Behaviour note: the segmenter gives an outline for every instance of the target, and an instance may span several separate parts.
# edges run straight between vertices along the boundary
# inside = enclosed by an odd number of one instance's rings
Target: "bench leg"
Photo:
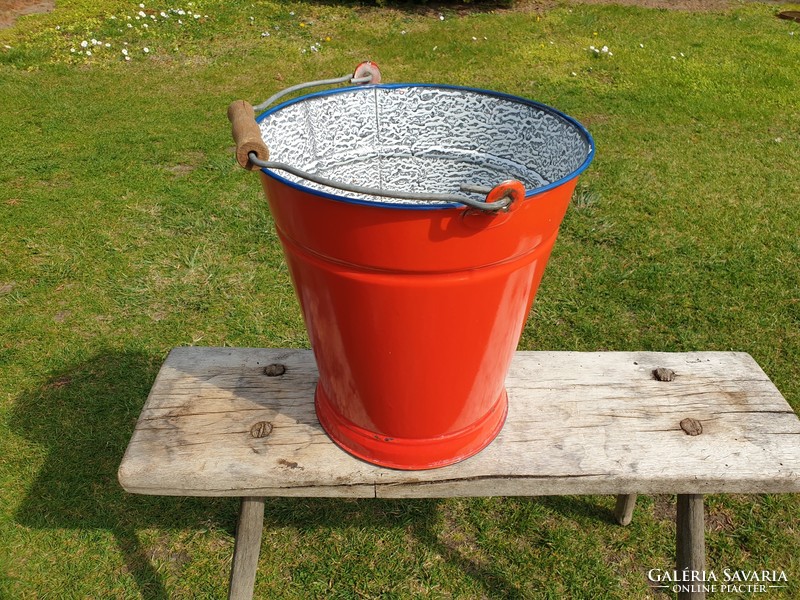
[[[676,523],[677,527],[676,548],[676,569],[680,573],[686,570],[701,573],[706,570],[704,532],[704,513],[703,496],[699,494],[678,494],[677,499],[677,508]],[[678,600],[702,600],[706,597],[702,587],[703,581],[698,581],[694,586],[688,585],[689,591],[678,593]]]
[[[230,600],[252,600],[259,556],[263,524],[265,499],[261,497],[242,497],[236,532],[234,551],[228,598]]]
[[[637,494],[621,494],[616,496],[616,505],[614,511],[614,515],[617,522],[623,526],[627,526],[631,522],[637,496]]]

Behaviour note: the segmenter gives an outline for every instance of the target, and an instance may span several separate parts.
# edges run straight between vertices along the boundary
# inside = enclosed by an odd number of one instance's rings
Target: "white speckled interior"
[[[491,187],[507,179],[519,179],[531,191],[570,175],[582,165],[591,151],[591,145],[578,125],[545,108],[510,98],[472,90],[421,86],[399,87],[366,87],[350,89],[343,92],[309,97],[275,111],[260,122],[262,136],[270,151],[270,158],[327,178],[357,185],[412,192],[457,193],[461,183]],[[339,196],[385,203],[414,203],[408,200],[397,200],[342,191],[313,183],[281,171],[280,176],[305,186]]]

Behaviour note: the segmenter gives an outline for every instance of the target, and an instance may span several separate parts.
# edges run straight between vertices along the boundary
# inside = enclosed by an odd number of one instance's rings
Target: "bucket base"
[[[433,438],[391,438],[364,429],[343,418],[334,410],[330,401],[318,384],[315,394],[315,410],[320,423],[333,442],[347,452],[367,462],[381,466],[403,470],[422,470],[447,466],[473,456],[490,444],[500,431],[506,419],[508,403],[505,388],[487,414],[471,426],[456,432]]]

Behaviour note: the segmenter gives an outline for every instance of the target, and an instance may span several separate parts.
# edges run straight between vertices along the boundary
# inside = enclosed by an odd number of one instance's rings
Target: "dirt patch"
[[[18,16],[29,14],[45,13],[52,11],[55,7],[55,0],[0,0],[0,29],[6,28],[12,26]]]
[[[675,497],[670,495],[655,495],[653,498],[653,515],[656,520],[661,521],[675,522],[677,507]]]
[[[166,568],[172,571],[178,570],[192,559],[189,554],[184,548],[175,549],[167,536],[162,536],[147,550],[147,558],[152,562],[166,566]]]
[[[614,4],[628,6],[637,6],[649,8],[696,12],[708,12],[724,10],[740,5],[741,2],[734,0],[582,0],[578,3],[587,4]]]
[[[735,527],[734,514],[730,509],[720,506],[716,506],[710,509],[707,509],[705,519],[706,530],[715,532],[726,531],[724,532],[733,531]]]
[[[174,175],[179,176],[186,175],[194,171],[197,168],[191,165],[181,164],[165,167],[165,169]]]

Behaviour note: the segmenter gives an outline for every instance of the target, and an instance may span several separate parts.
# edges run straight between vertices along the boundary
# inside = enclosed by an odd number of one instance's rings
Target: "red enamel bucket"
[[[491,442],[502,427],[507,411],[505,377],[579,174],[593,159],[593,141],[577,121],[547,106],[504,94],[462,87],[400,84],[349,87],[305,96],[276,106],[259,117],[260,135],[271,153],[260,175],[301,307],[320,374],[315,397],[318,420],[333,441],[346,451],[370,463],[401,469],[424,469],[449,465],[475,454]],[[388,189],[406,198],[389,198],[362,192]],[[481,199],[467,199],[476,190],[483,190]]]

